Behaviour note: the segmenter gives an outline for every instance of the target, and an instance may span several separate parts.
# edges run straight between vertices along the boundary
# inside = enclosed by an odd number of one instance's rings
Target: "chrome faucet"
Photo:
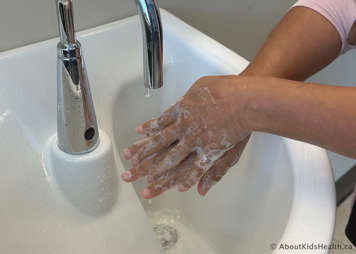
[[[144,84],[145,88],[150,89],[157,89],[163,87],[163,41],[162,24],[158,5],[156,0],[135,0],[141,22],[143,38],[143,54],[144,64],[143,62],[144,70]]]
[[[58,144],[59,148],[63,151],[70,154],[80,154],[87,153],[95,149],[99,143],[99,132],[85,64],[81,47],[81,45],[76,38],[73,19],[73,9],[72,0],[55,0],[57,12],[60,42],[57,47],[57,120]],[[156,0],[135,0],[137,7],[141,23],[143,38],[143,47],[144,85],[145,89],[157,89],[163,87],[163,37],[160,13]]]
[[[86,68],[80,43],[76,39],[73,18],[73,9],[72,0],[56,0],[56,4],[57,12],[60,41],[57,46],[57,124],[58,146],[63,152],[71,154],[80,154],[87,153],[95,149],[99,142],[99,135],[97,122],[88,79]]]

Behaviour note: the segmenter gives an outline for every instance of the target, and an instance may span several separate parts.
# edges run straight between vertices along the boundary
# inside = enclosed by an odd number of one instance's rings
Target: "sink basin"
[[[119,152],[139,138],[135,133],[135,126],[157,115],[186,92],[195,80],[204,75],[239,74],[249,62],[162,9],[165,49],[164,72],[165,88],[154,92],[150,98],[143,98],[142,55],[139,21],[136,16],[82,32],[79,37],[84,49],[99,126],[112,142],[115,170],[111,175],[113,190],[110,206],[104,212],[92,213],[87,209],[78,209],[78,205],[68,197],[71,191],[59,188],[59,181],[47,162],[49,144],[56,132],[56,39],[1,53],[0,58],[0,158],[2,164],[2,174],[0,180],[0,253],[122,253],[126,254],[175,253],[190,254],[205,253],[209,254],[256,253],[288,253],[280,244],[330,244],[334,227],[335,211],[335,192],[331,168],[325,150],[312,145],[268,134],[254,133],[239,163],[204,198],[198,195],[195,188],[183,194],[173,189],[151,201],[143,200],[137,193],[145,186],[142,181],[132,184],[123,183],[117,176],[130,167]],[[158,240],[154,232],[169,235]],[[314,253],[329,253],[324,247]],[[310,253],[310,250],[299,250],[292,253]],[[86,180],[79,180],[79,185],[86,185]],[[63,172],[61,181],[66,178]]]

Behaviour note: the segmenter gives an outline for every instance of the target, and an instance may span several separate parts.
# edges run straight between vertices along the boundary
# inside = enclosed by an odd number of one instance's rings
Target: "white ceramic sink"
[[[157,115],[183,95],[194,81],[204,75],[240,73],[249,63],[241,57],[184,23],[162,9],[165,49],[164,71],[165,87],[148,99],[143,97],[142,54],[139,22],[137,16],[82,32],[79,39],[83,44],[99,126],[113,142],[115,170],[110,174],[111,201],[104,209],[94,212],[70,198],[72,189],[66,189],[66,180],[58,179],[47,162],[49,143],[56,131],[56,39],[5,52],[0,54],[0,159],[1,163],[0,192],[0,254],[21,253],[86,253],[115,253],[130,254],[163,253],[152,229],[151,223],[170,225],[178,231],[178,241],[167,253],[191,254],[280,253],[290,253],[280,249],[280,244],[330,244],[332,237],[335,214],[335,193],[332,172],[325,150],[308,144],[267,134],[255,133],[249,143],[240,161],[217,186],[213,188],[205,198],[199,196],[195,188],[184,194],[172,190],[150,202],[142,200],[135,192],[142,189],[144,183],[138,182],[133,185],[122,182],[118,175],[130,166],[120,156],[120,151],[138,138],[134,131],[137,125]],[[78,179],[78,186],[83,186],[94,193],[87,178]],[[96,203],[94,195],[85,200],[86,204]],[[290,252],[293,253],[310,253],[310,249]],[[97,175],[99,182],[102,170],[98,167]],[[312,253],[327,253],[328,249],[320,250]],[[270,248],[273,243],[277,244],[277,249]]]

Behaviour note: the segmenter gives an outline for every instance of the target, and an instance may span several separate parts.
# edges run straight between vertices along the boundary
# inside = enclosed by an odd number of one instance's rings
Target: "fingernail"
[[[132,160],[131,158],[131,163],[134,167],[138,165],[139,164],[139,160],[138,162],[137,158],[133,158]]]
[[[130,159],[131,157],[131,153],[129,149],[127,148],[123,150],[123,155],[126,160]]]
[[[121,175],[124,180],[127,181],[131,179],[132,175],[133,174],[129,171],[126,171]]]
[[[201,187],[201,191],[203,196],[205,196],[212,188],[213,187],[215,186],[218,181],[214,181],[210,179],[210,180],[204,182]]]
[[[206,196],[206,195],[209,190],[210,189],[201,189],[199,192],[200,195],[202,196]]]
[[[136,132],[140,134],[143,133],[143,126],[141,125],[136,128]]]
[[[178,185],[178,191],[180,192],[184,192],[188,190],[188,188],[186,188],[183,184],[179,184],[181,185]]]
[[[142,192],[142,196],[146,199],[152,198],[151,197],[151,191],[147,188],[145,188]]]

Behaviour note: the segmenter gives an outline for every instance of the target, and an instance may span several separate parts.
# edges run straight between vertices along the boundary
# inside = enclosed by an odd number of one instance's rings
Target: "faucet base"
[[[57,142],[57,136],[53,136],[48,149],[46,161],[47,170],[51,173],[56,186],[72,205],[79,210],[91,216],[102,216],[111,211],[117,201],[118,191],[118,177],[116,164],[112,144],[108,135],[101,131],[101,141],[95,150],[89,153],[80,155],[74,155],[68,154],[59,149]]]

